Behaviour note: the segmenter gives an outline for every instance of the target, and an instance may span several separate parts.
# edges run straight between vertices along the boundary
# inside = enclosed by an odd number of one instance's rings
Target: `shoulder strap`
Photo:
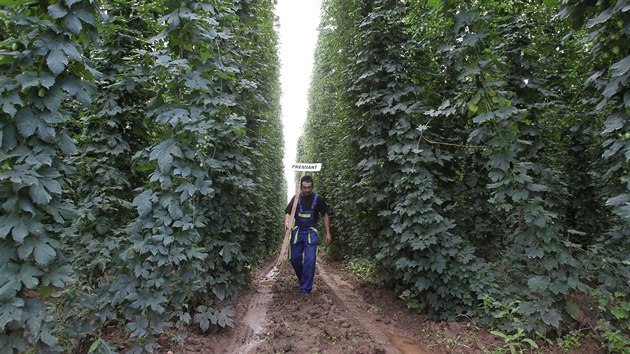
[[[313,202],[311,208],[311,210],[315,211],[315,207],[317,203],[318,198],[318,194],[314,194]]]

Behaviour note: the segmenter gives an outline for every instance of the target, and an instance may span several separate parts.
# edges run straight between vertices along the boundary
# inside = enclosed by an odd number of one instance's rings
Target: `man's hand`
[[[284,226],[285,234],[290,229],[291,225],[291,221],[292,221],[289,214],[285,214]]]
[[[327,243],[329,243],[333,240],[332,239],[330,231],[330,219],[328,215],[329,214],[324,214],[323,218],[326,235],[326,239]]]

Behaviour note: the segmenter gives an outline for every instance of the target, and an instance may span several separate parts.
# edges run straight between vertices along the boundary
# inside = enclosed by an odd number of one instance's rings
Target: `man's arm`
[[[285,214],[285,219],[284,226],[285,234],[288,231],[291,226],[291,215],[289,214]]]
[[[291,226],[291,215],[294,199],[295,201],[295,197],[296,196],[292,197],[287,206],[285,209],[285,217],[284,226],[285,234]]]
[[[323,219],[326,235],[326,240],[329,244],[332,240],[332,239],[330,231],[330,222],[328,214],[324,214]]]

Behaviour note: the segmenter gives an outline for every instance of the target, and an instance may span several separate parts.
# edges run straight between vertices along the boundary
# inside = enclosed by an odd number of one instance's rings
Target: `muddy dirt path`
[[[179,347],[170,349],[168,354],[183,353],[313,353],[325,354],[343,353],[464,354],[478,354],[487,353],[502,347],[503,343],[499,339],[467,322],[433,322],[407,308],[402,300],[392,292],[376,285],[360,281],[344,271],[342,265],[330,262],[319,257],[313,292],[307,295],[300,294],[296,277],[288,262],[271,263],[257,271],[252,280],[251,285],[242,290],[239,302],[234,305],[236,312],[233,328],[206,333],[193,331]],[[583,350],[568,351],[573,354],[598,353],[606,352],[594,344]],[[559,353],[553,350],[543,350],[544,353]]]
[[[314,290],[311,294],[305,295],[299,293],[297,281],[289,262],[272,265],[271,269],[266,269],[255,279],[248,296],[244,298],[239,320],[227,336],[218,342],[212,343],[213,349],[196,347],[198,351],[191,350],[187,352],[230,353],[406,353],[421,354],[430,353],[420,343],[410,337],[402,330],[395,328],[395,322],[387,318],[391,313],[365,301],[354,286],[340,274],[338,267],[329,265],[320,260],[318,264]]]

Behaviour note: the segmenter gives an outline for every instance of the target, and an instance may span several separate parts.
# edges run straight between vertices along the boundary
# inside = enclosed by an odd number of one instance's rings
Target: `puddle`
[[[267,325],[267,309],[273,297],[272,290],[272,285],[276,282],[276,278],[279,271],[277,265],[276,265],[266,274],[264,278],[259,281],[260,286],[259,291],[259,295],[251,302],[249,309],[243,319],[244,322],[252,329],[253,333],[249,340],[236,351],[240,353],[246,353],[253,352],[259,344],[263,342],[260,335],[263,333]]]
[[[428,354],[428,352],[409,338],[397,335],[388,332],[384,332],[394,347],[399,350],[403,354]]]
[[[339,283],[338,285],[341,289],[354,290],[354,288],[350,285],[346,283]]]
[[[269,287],[273,285],[276,281],[276,278],[279,271],[277,265],[271,269],[259,283],[260,284],[264,286]]]
[[[261,285],[268,286],[272,286],[275,282],[275,280],[271,279],[269,280],[265,279],[260,282]]]
[[[353,293],[347,293],[345,294],[347,298],[353,300],[357,300],[361,299],[360,296],[357,295]]]
[[[265,276],[264,280],[270,280],[275,281],[277,275],[279,271],[277,263]]]

